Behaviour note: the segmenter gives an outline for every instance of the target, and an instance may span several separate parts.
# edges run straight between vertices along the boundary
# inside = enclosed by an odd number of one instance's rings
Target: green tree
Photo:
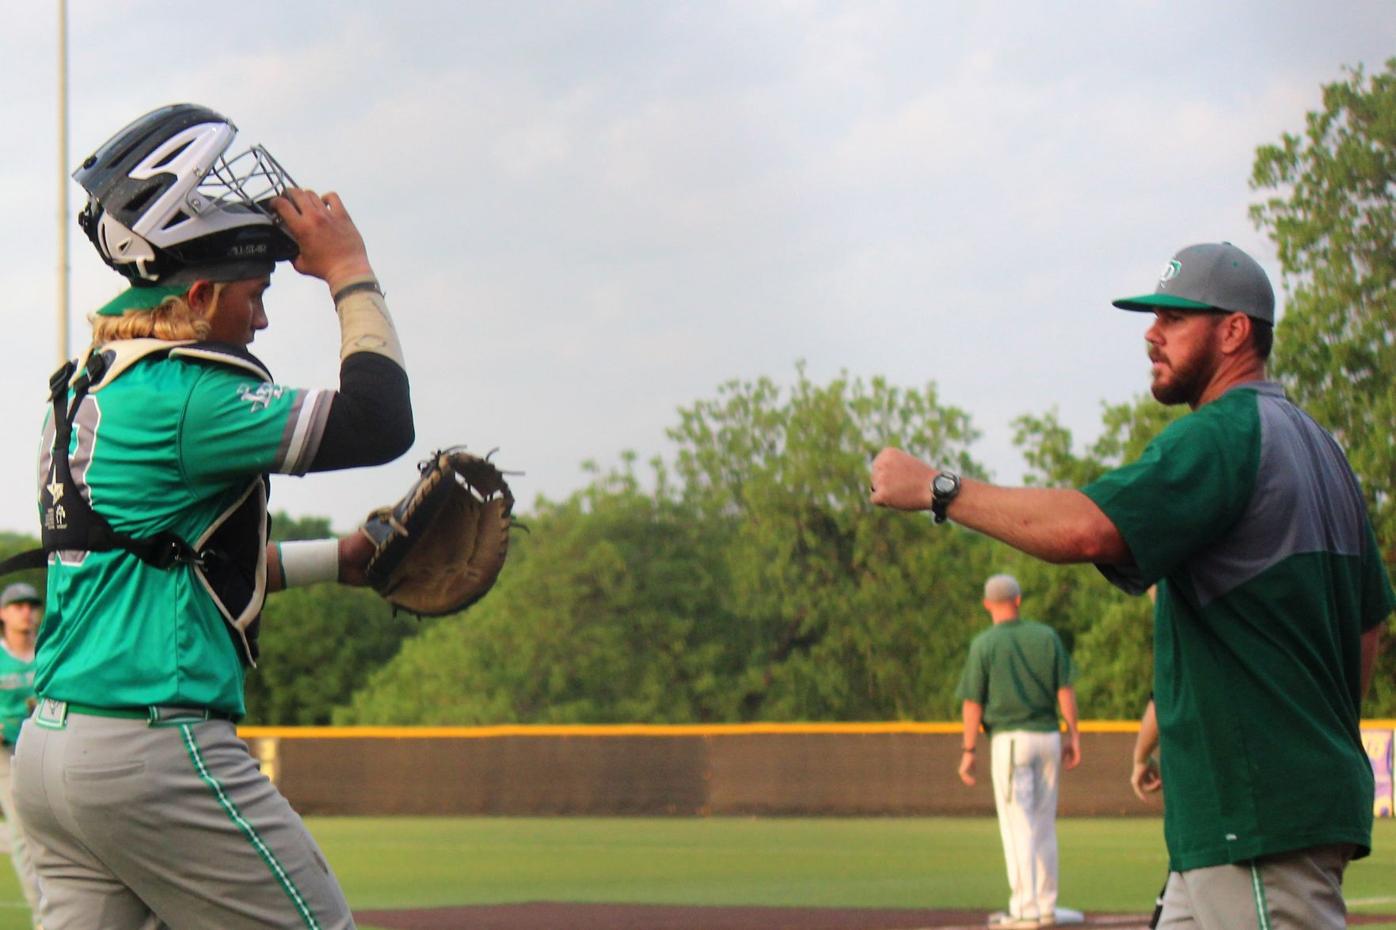
[[[11,532],[0,532],[0,561],[30,550],[38,548],[41,544],[39,539],[23,534]],[[0,588],[16,582],[24,582],[32,584],[41,595],[46,591],[46,570],[41,568],[17,572],[0,578]]]
[[[723,553],[732,612],[742,618],[743,673],[737,683],[742,719],[888,719],[946,715],[954,710],[953,690],[970,634],[978,627],[977,593],[993,553],[988,540],[949,525],[937,527],[927,519],[882,511],[867,504],[869,455],[884,445],[896,445],[969,474],[983,474],[967,451],[975,436],[966,413],[940,404],[934,385],[908,391],[876,378],[868,382],[844,375],[823,386],[812,383],[800,367],[795,384],[785,393],[768,379],[723,384],[717,398],[680,411],[680,423],[669,434],[679,447],[675,471],[696,511],[730,526],[731,542]]]
[[[1396,60],[1392,58],[1380,73],[1368,76],[1360,66],[1322,89],[1322,109],[1307,113],[1303,133],[1285,133],[1279,142],[1258,148],[1250,186],[1270,195],[1252,207],[1252,217],[1276,244],[1287,292],[1286,310],[1277,327],[1274,371],[1298,403],[1335,434],[1363,483],[1373,522],[1389,568],[1396,564],[1396,445],[1391,434],[1396,418],[1396,198]],[[1396,713],[1396,655],[1389,646],[1379,668],[1368,712]]]
[[[366,684],[372,672],[396,655],[404,641],[419,634],[419,620],[404,614],[394,616],[390,607],[369,590],[322,584],[275,593],[268,598],[261,622],[259,665],[246,678],[247,723],[257,725],[323,725],[331,722],[333,709]]]
[[[1025,483],[1032,486],[1078,488],[1090,483],[1109,471],[1136,459],[1157,434],[1171,422],[1189,411],[1184,405],[1164,406],[1146,394],[1127,402],[1102,405],[1102,433],[1082,454],[1074,452],[1072,433],[1061,424],[1055,410],[1042,415],[1023,415],[1014,420],[1014,441],[1023,454],[1028,466]]]
[[[271,516],[271,539],[278,541],[324,539],[334,535],[328,518],[317,516],[293,517],[283,511],[279,511]]]
[[[1096,719],[1137,719],[1142,713],[1153,690],[1153,606],[1147,598],[1128,598],[1113,590],[1104,595],[1092,596],[1092,590],[1105,583],[1093,578],[1083,598],[1092,600],[1097,613],[1076,637],[1073,658],[1078,669],[1077,688],[1079,705],[1084,715]]]

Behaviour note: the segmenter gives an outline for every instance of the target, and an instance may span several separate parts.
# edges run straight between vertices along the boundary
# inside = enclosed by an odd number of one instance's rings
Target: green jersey
[[[1056,632],[1044,624],[1028,620],[1012,620],[998,623],[978,634],[971,643],[969,656],[957,689],[959,698],[980,704],[983,708],[983,724],[987,733],[1016,730],[1047,732],[1058,730],[1057,692],[1072,683],[1073,671],[1069,656]]]
[[[1240,385],[1169,426],[1136,461],[1083,489],[1117,527],[1133,555],[1133,565],[1100,567],[1115,584],[1136,594],[1158,581],[1155,627],[1155,694],[1166,800],[1165,831],[1173,870],[1200,868],[1325,844],[1354,843],[1364,855],[1371,841],[1373,776],[1359,739],[1360,637],[1390,614],[1394,599],[1356,480],[1337,442],[1285,398],[1278,384],[1259,382]]]
[[[116,531],[141,539],[169,530],[196,547],[216,520],[242,499],[264,472],[304,473],[317,448],[333,392],[296,390],[268,383],[248,369],[214,360],[172,355],[140,358],[110,373],[78,407],[69,453],[73,477],[81,492]],[[244,712],[242,662],[229,625],[203,576],[182,562],[166,569],[150,566],[125,550],[59,552],[49,558],[46,619],[38,636],[35,687],[41,697],[103,707],[166,705],[204,707],[239,716]],[[51,456],[44,452],[40,473],[50,480]],[[49,422],[44,450],[50,449],[53,430]]]
[[[34,703],[34,661],[32,656],[27,659],[15,656],[4,642],[0,639],[0,736],[7,745],[13,746],[17,741],[21,725],[29,715]]]

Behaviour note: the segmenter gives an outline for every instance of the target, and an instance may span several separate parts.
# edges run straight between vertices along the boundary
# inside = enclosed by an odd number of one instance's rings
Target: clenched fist
[[[931,482],[938,472],[930,466],[906,452],[889,446],[880,451],[873,460],[871,471],[871,489],[870,502],[876,505],[905,511],[929,509],[932,503]]]

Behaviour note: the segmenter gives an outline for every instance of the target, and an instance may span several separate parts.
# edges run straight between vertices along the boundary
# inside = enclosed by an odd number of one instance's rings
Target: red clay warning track
[[[984,930],[987,912],[962,910],[721,907],[534,902],[530,903],[407,910],[355,911],[355,919],[360,925],[388,930],[932,930]],[[1149,914],[1091,914],[1077,927],[1146,930]],[[1348,915],[1349,926],[1394,921],[1396,916]]]

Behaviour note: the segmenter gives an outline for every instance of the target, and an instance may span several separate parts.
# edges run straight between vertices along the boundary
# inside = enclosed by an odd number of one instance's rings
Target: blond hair
[[[92,328],[92,346],[99,346],[111,341],[141,338],[153,338],[167,341],[200,340],[207,338],[212,327],[206,315],[202,315],[189,304],[186,294],[165,297],[154,309],[129,309],[119,317],[110,317],[93,314],[89,318]],[[223,288],[223,283],[215,283],[209,309],[216,307]]]

